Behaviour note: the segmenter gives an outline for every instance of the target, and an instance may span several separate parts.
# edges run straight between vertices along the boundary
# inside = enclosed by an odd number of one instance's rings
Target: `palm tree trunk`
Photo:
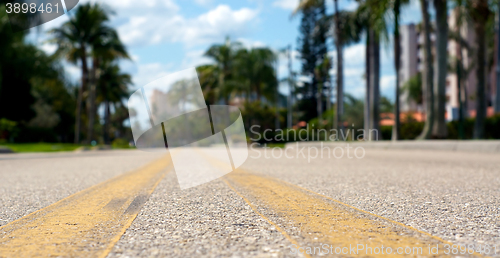
[[[395,99],[394,122],[392,137],[392,141],[398,141],[400,137],[400,90],[399,81],[400,55],[400,46],[399,27],[399,23],[400,1],[396,0],[394,8],[395,20],[394,40],[395,44],[394,43],[395,51],[395,68],[396,72]]]
[[[370,62],[370,87],[371,85],[370,94],[370,98],[369,100],[370,106],[369,141],[376,141],[380,139],[379,120],[380,115],[379,108],[380,84],[380,44],[379,35],[372,29],[369,30],[370,36],[369,35],[370,41],[370,58],[369,56]]]
[[[474,23],[474,29],[476,37],[477,47],[477,64],[476,75],[477,79],[476,98],[476,116],[474,130],[474,139],[483,139],[485,135],[485,131],[484,124],[486,116],[486,98],[485,94],[486,76],[486,66],[487,68],[486,59],[486,24],[491,13],[489,9],[488,2],[487,0],[475,0],[472,5],[472,11],[471,16]]]
[[[322,90],[324,81],[320,83],[318,83],[317,96],[317,108],[318,124],[318,128],[322,128],[323,124],[322,115]]]
[[[457,29],[456,29],[458,37],[458,50],[456,63],[457,85],[458,90],[459,112],[459,127],[458,131],[459,139],[461,140],[465,139],[464,116],[463,96],[463,92],[464,86],[462,76],[463,64],[463,60],[462,53],[463,45],[461,35],[461,28],[463,16],[463,7],[464,6],[460,5],[457,14],[458,19],[461,19],[457,23]]]
[[[447,63],[448,27],[447,16],[447,0],[434,0],[434,4],[436,12],[436,50],[437,54],[436,63],[436,84],[434,89],[435,91],[435,113],[432,134],[432,138],[439,139],[444,139],[447,135],[447,127],[445,117],[446,93],[446,89]]]
[[[343,128],[342,120],[343,112],[343,61],[342,44],[342,40],[340,36],[340,22],[338,6],[338,0],[334,0],[335,16],[336,30],[335,28],[336,34],[336,40],[335,38],[337,57],[337,77],[336,100],[336,114],[335,123],[338,130],[341,131]]]
[[[370,35],[370,31],[367,31],[366,36],[365,62],[365,81],[366,85],[365,94],[364,117],[364,132],[363,136],[365,141],[370,139],[369,135],[368,135],[370,127],[370,97],[371,93],[370,82],[371,78],[370,69],[370,51],[372,47],[371,46]]]
[[[81,119],[82,106],[83,102],[83,93],[87,86],[88,72],[87,62],[86,57],[87,57],[85,47],[83,44],[80,50],[80,57],[82,65],[82,72],[81,85],[78,91],[77,102],[77,104],[75,116],[75,130],[74,143],[79,145],[80,141]]]
[[[97,78],[98,76],[99,62],[98,58],[94,58],[93,61],[93,67],[91,73],[91,79],[88,102],[88,122],[87,143],[89,144],[92,142],[93,138],[94,125],[96,112],[96,105],[95,100],[96,96]]]
[[[484,125],[486,114],[485,84],[486,83],[485,79],[486,75],[485,69],[486,65],[485,51],[486,52],[485,28],[485,24],[480,23],[476,23],[474,27],[478,46],[477,59],[477,63],[476,76],[477,80],[476,99],[476,116],[474,130],[474,139],[484,139]]]
[[[329,80],[329,85],[327,89],[328,90],[327,95],[326,110],[328,110],[328,111],[332,109],[332,103],[331,99],[332,95],[332,90],[333,82],[331,78],[329,77],[328,76]],[[329,123],[332,122],[330,117],[327,117],[327,124],[331,124]],[[328,128],[331,129],[333,128]]]
[[[462,75],[462,51],[463,45],[462,47],[461,32],[461,27],[460,22],[457,26],[458,36],[459,34],[458,43],[459,47],[457,48],[459,49],[456,62],[457,85],[458,90],[459,112],[459,128],[458,132],[459,136],[459,139],[463,140],[465,138],[464,133],[464,117],[462,95],[463,90]]]
[[[496,60],[496,84],[495,105],[495,113],[500,113],[500,13],[497,13],[497,22],[496,26],[497,34],[496,49],[497,53]],[[498,10],[500,10],[500,0],[498,3]]]
[[[110,123],[110,104],[108,100],[106,100],[105,103],[105,117],[104,132],[103,137],[105,144],[109,145],[110,143],[109,133]]]
[[[279,58],[276,58],[275,63],[275,74],[277,82],[276,88],[275,91],[275,130],[279,129],[280,125],[279,116],[279,79],[278,75],[279,65]]]
[[[423,20],[422,21],[423,26],[424,44],[424,63],[425,61],[424,70],[425,79],[423,81],[425,92],[426,119],[424,128],[422,132],[418,138],[419,140],[430,139],[434,121],[434,103],[433,80],[434,75],[433,72],[432,57],[430,35],[430,18],[428,10],[428,0],[420,0]]]
[[[293,125],[293,102],[294,82],[292,66],[291,50],[292,46],[290,44],[288,47],[288,61],[289,79],[288,77],[289,85],[289,92],[287,104],[287,110],[288,108],[287,115],[287,128],[291,129]]]

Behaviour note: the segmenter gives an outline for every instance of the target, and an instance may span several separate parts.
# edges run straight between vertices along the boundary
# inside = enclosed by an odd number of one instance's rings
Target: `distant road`
[[[398,256],[438,255],[447,256],[462,252],[461,256],[468,256],[475,250],[475,255],[489,251],[488,256],[500,256],[500,154],[491,153],[458,152],[433,150],[367,149],[363,158],[312,158],[296,154],[297,149],[287,153],[291,158],[278,155],[281,150],[276,149],[273,158],[269,149],[250,152],[250,156],[242,168],[222,178],[200,186],[181,191],[168,154],[139,152],[134,150],[47,154],[0,154],[0,257],[50,256],[97,257],[246,257],[315,257],[320,255],[369,256],[382,252]],[[216,167],[220,161],[207,159]],[[458,247],[453,244],[467,245],[469,249]]]

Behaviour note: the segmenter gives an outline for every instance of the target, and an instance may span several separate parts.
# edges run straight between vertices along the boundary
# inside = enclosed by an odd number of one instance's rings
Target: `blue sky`
[[[117,13],[112,18],[111,23],[118,31],[121,38],[125,43],[133,60],[121,62],[121,67],[132,75],[135,87],[140,87],[156,79],[176,71],[211,62],[202,55],[210,45],[224,42],[226,36],[244,43],[247,47],[258,46],[266,46],[279,50],[290,44],[296,49],[300,16],[292,18],[291,13],[299,0],[156,0],[144,1],[122,0],[99,1],[109,6]],[[345,47],[344,51],[345,69],[345,91],[359,98],[364,97],[364,83],[363,78],[365,45],[361,43]],[[383,46],[381,80],[382,95],[394,99],[394,73],[392,43]],[[420,21],[420,13],[418,1],[414,0],[411,4],[403,10],[402,24]],[[58,26],[67,20],[66,15],[43,25],[42,31]],[[68,64],[66,70],[75,81],[79,77],[79,67]],[[284,55],[280,60],[279,76],[283,77],[287,76],[286,61]],[[357,6],[353,0],[345,1],[340,0],[340,9],[352,9]],[[55,50],[55,45],[44,43],[41,47],[50,53]],[[294,69],[299,70],[299,59],[294,59]],[[331,13],[333,1],[328,1],[328,12]],[[336,56],[330,41],[329,48],[332,56]],[[37,42],[44,42],[46,36],[42,34]],[[282,91],[287,91],[283,86]]]

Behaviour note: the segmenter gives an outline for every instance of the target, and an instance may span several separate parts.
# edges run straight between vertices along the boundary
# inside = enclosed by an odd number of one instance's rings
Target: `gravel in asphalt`
[[[39,154],[10,154],[0,155],[0,226],[4,225],[58,201],[70,195],[102,182],[113,177],[138,168],[161,157],[162,153],[149,153],[133,150],[125,150],[123,151],[107,151],[76,153]]]
[[[264,158],[264,150],[250,152],[250,157],[242,167],[246,170],[277,178],[327,196],[361,209],[411,226],[455,243],[478,246],[485,245],[500,247],[500,155],[438,151],[398,150],[381,150],[367,149],[364,158],[323,158],[307,159],[290,151],[294,158]],[[158,186],[137,217],[114,248],[109,257],[197,257],[281,257],[290,256],[287,247],[291,244],[277,229],[256,213],[230,188],[220,179],[200,186],[180,191],[175,174],[171,172]],[[154,160],[162,155],[140,152],[103,152],[96,156],[36,158],[0,160],[0,199],[2,206],[0,217],[2,225],[55,202],[69,195]],[[257,153],[261,154],[261,158],[255,158]]]
[[[285,257],[290,242],[270,224],[257,214],[234,192],[220,179],[211,182],[197,187],[184,190],[180,190],[175,173],[170,172],[158,186],[131,226],[122,237],[108,257]]]
[[[319,158],[308,160],[300,155],[296,158],[295,152],[289,152],[293,159],[283,157],[266,159],[264,150],[260,150],[261,158],[249,158],[243,168],[272,176],[330,197],[366,211],[400,222],[457,244],[470,245],[476,247],[488,245],[492,248],[496,246],[497,252],[495,256],[500,256],[500,154],[435,151],[401,150],[385,150],[367,149],[365,157],[348,159],[346,155],[342,158]],[[258,157],[257,151],[249,156]],[[268,149],[268,157],[272,157]]]

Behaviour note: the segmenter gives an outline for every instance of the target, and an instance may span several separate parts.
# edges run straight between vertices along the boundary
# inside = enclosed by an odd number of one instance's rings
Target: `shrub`
[[[19,129],[16,122],[8,120],[8,119],[3,118],[1,119],[0,120],[0,138],[3,142],[8,141],[13,141],[14,138],[18,135],[19,131]]]
[[[401,125],[400,138],[403,140],[411,140],[416,138],[422,131],[424,126],[424,122],[411,122],[407,123],[402,123]],[[485,139],[500,139],[500,114],[496,115],[485,120]],[[448,133],[447,139],[459,139],[459,121],[452,121],[447,123],[447,127]],[[464,120],[464,139],[472,139],[473,137],[474,126],[475,118],[468,118]],[[392,135],[392,126],[382,126],[381,129],[383,140],[390,140]]]
[[[111,144],[113,148],[130,148],[129,142],[125,139],[121,138],[116,138],[118,139],[113,140],[112,144]]]

